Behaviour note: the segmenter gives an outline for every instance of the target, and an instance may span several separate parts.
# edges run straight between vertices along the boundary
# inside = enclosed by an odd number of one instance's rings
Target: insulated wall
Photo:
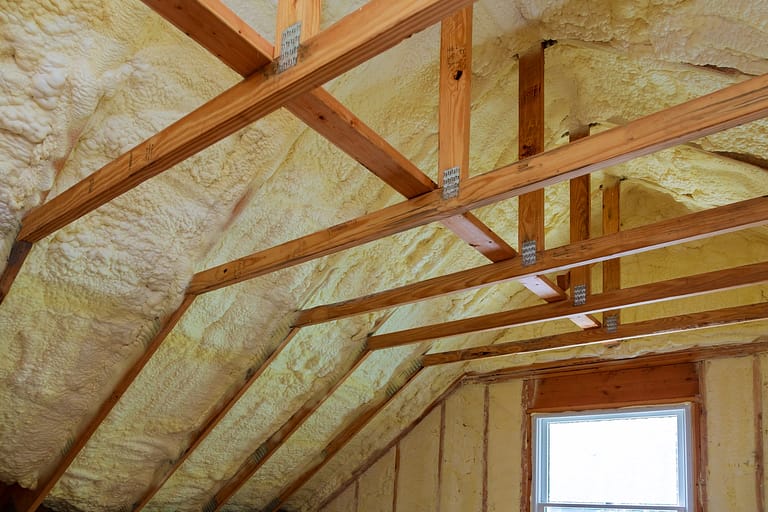
[[[516,512],[527,509],[526,460],[524,445],[526,416],[524,401],[525,381],[520,378],[503,382],[465,384],[439,404],[405,436],[345,487],[321,511],[326,512],[390,512],[423,511],[458,512]],[[762,423],[762,404],[768,397],[768,354],[752,356],[713,359],[699,363],[700,389],[703,413],[699,419],[703,442],[699,450],[704,469],[701,474],[704,481],[702,501],[704,511],[752,512],[765,510],[765,479],[763,465],[768,433]]]

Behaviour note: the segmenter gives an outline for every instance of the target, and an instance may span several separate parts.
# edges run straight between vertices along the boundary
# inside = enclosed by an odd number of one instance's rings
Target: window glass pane
[[[580,507],[576,508],[572,507],[545,507],[544,511],[547,512],[658,512],[658,509],[612,509],[588,507]]]
[[[640,417],[591,419],[587,417],[582,419],[573,418],[549,422],[548,476],[549,480],[547,501],[565,503],[648,505],[680,505],[680,494],[678,488],[678,418],[674,415],[665,415],[660,417]]]

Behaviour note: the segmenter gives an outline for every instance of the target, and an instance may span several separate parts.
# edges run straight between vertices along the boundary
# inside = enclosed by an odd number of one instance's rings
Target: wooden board
[[[206,270],[195,275],[189,289],[190,293],[203,293],[354,247],[420,226],[464,213],[469,210],[526,193],[554,183],[590,173],[597,170],[760,118],[768,114],[768,75],[744,81],[708,95],[662,111],[612,129],[551,150],[465,181],[457,198],[444,200],[438,190],[294,240]],[[277,88],[276,96],[289,96],[284,88]],[[297,66],[291,76],[301,71]]]
[[[473,0],[372,0],[302,46],[300,59],[296,66],[278,75],[269,66],[226,91],[81,181],[43,205],[30,211],[23,220],[18,239],[35,242],[196,153],[272,112],[291,100],[336,77],[397,44],[405,38],[439,21],[447,15],[469,4]]]
[[[296,321],[296,325],[304,326],[411,303],[542,273],[566,270],[575,267],[705,238],[745,228],[762,225],[768,222],[768,198],[762,197],[691,214],[553,249],[541,253],[535,264],[527,267],[523,266],[519,259],[481,266],[358,298],[301,311]]]
[[[727,308],[649,320],[620,325],[614,333],[603,329],[561,334],[532,339],[483,346],[425,355],[423,359],[424,366],[429,366],[497,357],[526,352],[547,350],[585,345],[594,343],[622,341],[636,338],[656,336],[674,333],[768,319],[768,302]]]
[[[594,313],[620,307],[631,307],[741,287],[768,281],[768,261],[734,268],[689,276],[593,295],[586,304],[579,306],[561,302],[508,311],[414,328],[370,337],[367,346],[372,350],[376,350],[440,338],[507,328],[514,326],[566,318],[577,313]]]
[[[606,177],[603,187],[602,218],[603,234],[609,234],[616,233],[620,231],[621,218],[620,213],[620,192],[621,182],[618,178]],[[616,290],[621,288],[621,262],[619,257],[602,263],[603,281],[603,291],[609,291]],[[604,319],[610,316],[615,316],[620,323],[620,310],[604,311],[603,316]]]
[[[699,380],[696,363],[681,363],[677,364],[635,369],[612,370],[584,375],[579,374],[563,376],[543,377],[535,381],[533,401],[528,412],[548,412],[633,406],[696,400],[699,394]]]
[[[170,333],[183,315],[195,300],[196,295],[186,295],[178,309],[171,314],[162,324],[159,331],[149,342],[145,350],[138,359],[122,377],[111,393],[101,405],[94,416],[89,420],[83,431],[80,432],[70,448],[56,466],[51,474],[34,490],[18,488],[12,493],[12,497],[16,512],[33,512],[39,508],[43,501],[51,491],[87,443],[146,365],[165,339]]]

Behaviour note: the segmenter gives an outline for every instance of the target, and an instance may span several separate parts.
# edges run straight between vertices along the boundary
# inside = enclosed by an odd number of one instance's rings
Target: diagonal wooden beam
[[[296,320],[296,326],[305,326],[378,310],[385,309],[462,291],[467,291],[539,273],[563,271],[582,265],[604,262],[617,258],[718,235],[768,223],[768,197],[761,197],[658,222],[545,251],[541,253],[536,263],[530,266],[523,266],[519,259],[486,265],[438,277],[334,304],[324,305],[301,311]]]
[[[247,376],[241,387],[212,413],[202,428],[197,431],[188,447],[184,451],[179,458],[175,459],[160,480],[152,485],[137,503],[133,507],[132,512],[138,512],[144,508],[176,471],[202,443],[242,397],[281,353],[300,330],[299,328],[292,328],[275,350],[253,371],[249,371]]]
[[[331,440],[321,452],[322,456],[320,460],[312,465],[280,492],[279,496],[267,505],[263,512],[279,512],[281,506],[299,489],[329,462],[333,457],[337,453],[378,414],[390,403],[401,394],[408,384],[414,380],[423,369],[419,361],[417,365],[404,382],[394,393],[388,394],[386,398],[362,412],[358,417]]]
[[[631,307],[748,286],[768,280],[768,261],[744,266],[685,277],[607,292],[591,296],[586,304],[578,306],[565,302],[547,304],[464,319],[433,325],[425,326],[369,337],[368,345],[371,351],[429,340],[471,333],[502,329],[527,324],[562,319],[577,313],[593,313],[621,307]]]
[[[219,511],[233,495],[242,488],[257,471],[283,446],[290,436],[300,428],[318,408],[330,398],[370,356],[371,352],[365,348],[359,355],[349,370],[342,375],[331,388],[320,396],[308,402],[299,410],[279,429],[270,436],[239,469],[236,474],[225,483],[217,492],[210,502],[206,510]]]
[[[133,382],[183,315],[195,300],[196,295],[186,295],[178,309],[166,319],[157,333],[148,344],[145,350],[139,358],[123,376],[112,392],[101,405],[95,415],[90,419],[85,427],[72,442],[71,446],[45,481],[34,490],[24,489],[18,486],[12,489],[12,498],[15,512],[32,512],[38,509],[44,500],[69,467]]]
[[[299,63],[278,75],[271,64],[252,74],[244,81],[234,86],[42,205],[29,211],[23,220],[16,244],[34,243],[169,168],[274,111],[291,100],[338,76],[399,43],[404,39],[436,23],[446,16],[471,3],[475,0],[373,0],[301,46]],[[12,280],[4,278],[0,282],[9,287]],[[0,290],[0,299],[7,295],[7,290]],[[9,276],[18,273],[17,269],[10,269]]]
[[[603,329],[597,329],[549,336],[531,339],[425,355],[423,359],[423,365],[428,366],[483,359],[528,352],[579,346],[595,343],[621,341],[637,338],[648,337],[768,319],[768,302],[725,308],[696,313],[668,317],[620,325],[614,333]]]
[[[405,197],[412,198],[436,189],[438,185],[323,88],[317,88],[290,101],[284,106],[306,124],[345,152]],[[219,0],[190,0],[184,3],[190,14],[175,8],[167,2],[156,0],[145,0],[146,4],[217,56],[245,78],[273,58],[273,48],[251,29],[241,29],[246,24]],[[470,212],[445,221],[447,227],[468,244],[494,262],[516,256],[516,251]],[[278,17],[286,16],[290,19],[300,15],[304,18],[309,14],[310,22],[303,22],[303,34],[308,26],[315,32],[319,27],[319,17],[313,13],[319,9],[308,9],[301,4],[298,8],[292,5],[278,8]],[[259,66],[249,64],[240,59],[233,59],[221,54],[222,48],[235,47],[239,53],[253,55]],[[229,21],[216,27],[216,39],[209,38],[210,29],[201,26],[200,21],[210,18],[214,24],[219,20]],[[555,296],[565,296],[542,284],[541,289]]]
[[[206,270],[195,275],[188,290],[192,293],[202,293],[214,290],[379,239],[525,193],[547,185],[579,176],[709,134],[764,117],[768,112],[768,76],[761,76],[740,83],[612,129],[551,150],[465,181],[457,198],[443,200],[440,191],[435,191],[277,246]]]

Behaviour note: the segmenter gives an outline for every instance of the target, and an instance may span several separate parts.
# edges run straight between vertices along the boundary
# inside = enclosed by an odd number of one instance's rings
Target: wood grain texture
[[[602,213],[602,220],[603,234],[610,234],[619,232],[621,223],[620,206],[620,196],[621,180],[614,177],[606,176],[603,186]],[[609,291],[616,290],[621,288],[621,260],[618,258],[602,262],[603,282],[603,291]],[[603,319],[614,315],[620,323],[620,310],[603,312]]]
[[[768,197],[760,197],[651,224],[549,250],[541,254],[534,265],[524,267],[518,259],[481,266],[358,298],[300,311],[295,325],[304,326],[397,306],[508,281],[538,274],[566,270],[581,265],[589,264],[669,246],[768,223]]]
[[[616,332],[611,333],[603,329],[561,334],[531,339],[424,355],[423,364],[427,366],[490,358],[520,353],[585,345],[595,343],[621,341],[635,338],[656,336],[687,331],[768,319],[768,303],[758,303],[683,315],[679,315],[620,325]]]
[[[280,492],[279,496],[268,505],[264,512],[278,512],[283,504],[299,489],[332,459],[335,454],[340,450],[382,410],[399,395],[407,386],[422,370],[418,370],[410,375],[397,391],[361,413],[348,425],[328,443],[321,453],[321,459],[302,472],[300,476],[289,484]]]
[[[145,350],[135,362],[122,377],[113,390],[74,441],[71,447],[64,455],[52,472],[36,490],[17,488],[12,497],[16,512],[33,512],[39,508],[44,500],[66,471],[136,378],[173,329],[183,315],[194,301],[196,295],[186,295],[178,308],[164,321],[156,335],[148,343]]]
[[[538,42],[534,47],[519,55],[519,85],[518,108],[519,120],[518,137],[519,159],[522,160],[544,152],[544,47]],[[525,241],[537,241],[537,251],[543,251],[545,247],[544,218],[544,189],[540,189],[520,195],[518,211],[518,237],[520,248]]]
[[[690,362],[644,368],[612,370],[584,375],[580,374],[539,378],[535,383],[534,399],[528,412],[551,412],[569,410],[595,409],[656,404],[697,400],[699,393],[699,379],[696,363]]]
[[[141,0],[148,6],[214,55],[240,75],[247,77],[269,64],[272,60],[273,46],[219,0]]]
[[[472,48],[473,9],[471,5],[442,20],[441,28],[439,86],[438,133],[438,167],[439,183],[442,188],[442,171],[456,166],[460,167],[460,180],[469,178],[469,153],[471,106]]]
[[[276,30],[275,34],[274,53],[275,60],[279,55],[279,51],[282,41],[282,32],[291,25],[299,21],[302,23],[300,41],[303,43],[320,32],[322,4],[322,0],[279,0],[277,4]]]
[[[332,396],[369,357],[371,351],[363,350],[356,359],[350,368],[335,382],[333,386],[319,396],[310,400],[300,409],[290,417],[288,421],[284,424],[263,443],[256,452],[263,454],[257,458],[248,457],[234,476],[224,483],[222,487],[217,491],[213,499],[215,506],[212,510],[217,511],[221,510],[228,500],[268,461],[296,430],[298,430],[315,411]]]
[[[607,292],[591,296],[585,305],[577,306],[563,302],[547,304],[425,326],[379,335],[371,336],[368,341],[368,347],[372,350],[376,350],[429,340],[472,333],[502,329],[525,324],[562,319],[577,313],[589,314],[621,307],[631,307],[742,287],[763,282],[768,280],[768,261],[734,268],[689,276]]]
[[[566,360],[555,360],[523,365],[511,365],[506,368],[489,372],[470,372],[464,375],[464,383],[489,383],[504,382],[514,379],[527,378],[545,375],[562,375],[573,374],[577,372],[584,374],[603,371],[610,367],[626,369],[647,367],[688,362],[695,362],[723,358],[747,356],[768,351],[768,341],[757,341],[755,342],[686,348],[667,352],[659,352],[640,355],[623,355],[617,358],[595,357],[588,357]],[[705,390],[700,382],[700,391]]]
[[[307,92],[393,46],[409,36],[439,21],[447,15],[469,4],[473,0],[372,0],[302,46],[300,59],[296,66],[278,75],[268,66],[208,102],[41,206],[30,211],[23,220],[18,239],[35,242],[205,148],[272,112],[294,98]]]
[[[6,265],[0,277],[0,305],[4,301],[8,294],[14,281],[22,267],[34,244],[21,240],[16,240],[13,244],[7,260]]]
[[[591,175],[585,175],[570,180],[569,184],[570,202],[569,206],[570,210],[569,222],[571,243],[590,239],[591,201]],[[570,283],[571,291],[573,295],[573,287],[577,285],[587,285],[587,295],[591,290],[590,267],[585,265],[570,270]],[[581,139],[589,135],[589,126],[576,130],[571,130],[570,137],[571,142]]]
[[[153,484],[133,508],[131,512],[137,512],[143,509],[176,471],[202,443],[213,430],[224,418],[234,406],[253,384],[282,352],[301,329],[292,328],[283,340],[267,358],[253,371],[249,371],[240,388],[230,397],[214,410],[194,436],[190,444],[178,458],[174,460],[161,479]]]
[[[277,246],[206,270],[195,275],[188,290],[193,293],[203,293],[354,247],[420,226],[464,213],[472,209],[513,197],[551,184],[583,175],[641,156],[763,117],[768,114],[768,75],[747,80],[718,91],[612,129],[551,150],[465,181],[457,198],[445,200],[437,190]],[[298,66],[280,76],[304,74],[309,72],[308,68]],[[287,96],[299,86],[279,87],[277,96]],[[305,62],[319,60],[306,58]]]

